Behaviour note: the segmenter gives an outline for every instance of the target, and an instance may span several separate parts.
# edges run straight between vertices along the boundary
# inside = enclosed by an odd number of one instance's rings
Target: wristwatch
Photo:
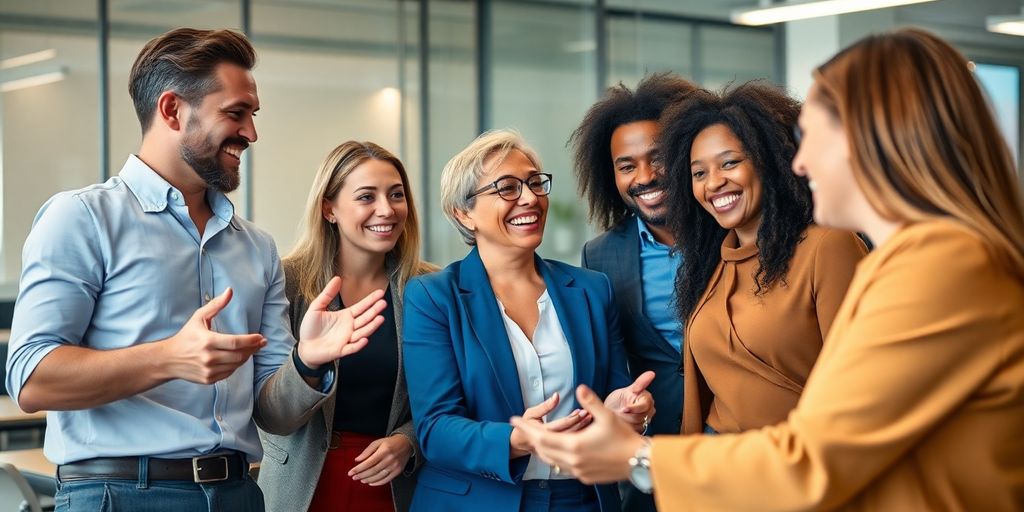
[[[651,494],[653,489],[653,483],[650,472],[650,460],[649,456],[651,444],[651,437],[644,436],[642,445],[629,460],[630,470],[629,479],[633,486],[644,493]]]

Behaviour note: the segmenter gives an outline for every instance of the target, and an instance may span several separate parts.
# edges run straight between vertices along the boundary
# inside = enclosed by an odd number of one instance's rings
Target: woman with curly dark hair
[[[715,432],[734,433],[781,422],[795,406],[859,261],[867,249],[853,233],[822,228],[812,224],[812,203],[807,181],[793,174],[790,164],[797,148],[792,132],[801,105],[778,88],[764,82],[749,82],[719,94],[700,90],[664,113],[662,139],[669,207],[668,222],[685,262],[676,278],[677,313],[685,323],[683,433]]]

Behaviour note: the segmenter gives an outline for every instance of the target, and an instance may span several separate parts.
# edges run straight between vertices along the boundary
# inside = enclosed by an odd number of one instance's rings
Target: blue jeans
[[[520,512],[600,512],[600,506],[595,489],[592,485],[585,485],[576,480],[523,480],[524,490],[520,507]]]
[[[76,480],[57,483],[57,492],[55,498],[56,512],[137,511],[171,512],[188,511],[232,512],[237,511],[264,512],[263,495],[256,482],[247,476],[244,480],[233,480],[211,484],[199,484],[183,481],[153,481],[145,482],[134,480]]]

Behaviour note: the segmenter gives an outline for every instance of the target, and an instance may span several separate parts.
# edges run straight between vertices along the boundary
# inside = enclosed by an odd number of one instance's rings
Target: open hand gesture
[[[380,314],[386,307],[383,290],[375,290],[352,306],[338,311],[328,311],[327,307],[341,289],[341,277],[335,276],[329,282],[319,296],[312,301],[301,323],[299,337],[298,354],[303,363],[310,368],[316,368],[340,358],[356,353],[366,345],[368,338],[385,320]]]
[[[655,377],[655,373],[650,370],[640,375],[630,386],[618,389],[610,393],[604,402],[606,406],[634,428],[638,432],[642,433],[646,430],[650,420],[655,414],[654,400],[650,392],[646,390]]]

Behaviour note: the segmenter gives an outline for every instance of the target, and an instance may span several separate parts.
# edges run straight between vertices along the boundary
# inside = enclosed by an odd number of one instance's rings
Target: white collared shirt
[[[538,405],[554,393],[559,392],[560,401],[553,411],[545,417],[545,421],[566,417],[577,407],[574,393],[575,381],[572,354],[558,318],[557,312],[546,289],[537,301],[539,316],[532,343],[519,326],[506,314],[504,305],[498,302],[517,368],[522,396],[526,408]],[[523,480],[568,479],[572,476],[555,473],[550,465],[531,455]]]

